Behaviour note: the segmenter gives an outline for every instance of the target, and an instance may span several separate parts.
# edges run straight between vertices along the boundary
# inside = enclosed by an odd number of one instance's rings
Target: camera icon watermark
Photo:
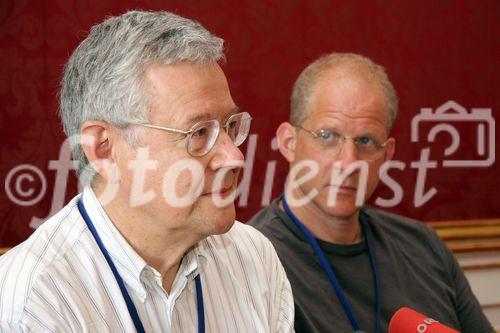
[[[451,100],[438,107],[434,111],[430,108],[422,108],[420,113],[413,118],[411,124],[411,142],[420,142],[419,129],[421,124],[425,122],[437,123],[430,130],[427,135],[427,142],[434,142],[437,135],[441,132],[447,132],[451,137],[451,144],[445,149],[444,154],[447,158],[442,161],[442,167],[490,167],[495,161],[495,122],[490,108],[471,108],[469,113],[466,108]],[[456,153],[460,146],[460,135],[455,125],[460,122],[469,122],[476,126],[476,152],[480,159],[453,159],[453,155]]]

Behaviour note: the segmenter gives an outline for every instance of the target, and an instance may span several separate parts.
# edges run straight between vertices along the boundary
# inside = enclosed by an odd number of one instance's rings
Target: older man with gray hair
[[[89,35],[72,54],[65,68],[60,97],[61,118],[77,164],[77,172],[85,186],[83,192],[35,231],[30,238],[0,258],[0,332],[204,332],[288,332],[293,330],[293,302],[290,285],[271,243],[255,229],[235,221],[234,194],[243,156],[238,147],[248,136],[251,118],[248,113],[240,111],[232,99],[225,76],[218,63],[223,59],[222,40],[212,35],[198,23],[167,12],[147,12],[133,11],[117,17],[111,17],[93,27]]]
[[[333,53],[320,58],[308,66],[297,79],[292,92],[290,122],[283,122],[277,130],[278,148],[290,164],[290,172],[284,194],[255,216],[250,223],[263,232],[273,243],[284,266],[291,283],[295,302],[295,328],[297,332],[386,332],[391,318],[399,308],[408,307],[464,332],[493,332],[455,258],[436,233],[424,224],[362,205],[371,196],[379,181],[379,173],[384,163],[391,160],[395,150],[395,138],[390,136],[391,127],[396,117],[397,107],[396,93],[383,68],[365,57],[354,54]],[[417,332],[416,326],[403,332]]]

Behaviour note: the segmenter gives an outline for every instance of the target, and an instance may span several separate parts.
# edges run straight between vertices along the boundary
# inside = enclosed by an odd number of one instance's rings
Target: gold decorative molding
[[[453,252],[495,251],[500,249],[500,219],[479,219],[475,220],[463,220],[451,221],[431,222],[427,224],[435,229],[438,234]]]
[[[461,267],[464,270],[485,270],[496,269],[500,269],[500,258],[498,261],[485,263],[471,264],[462,264]]]
[[[482,307],[483,309],[492,308],[500,308],[500,302],[494,302],[496,303],[491,303],[483,304]]]
[[[461,220],[457,220],[439,221],[425,222],[429,225],[434,228],[459,227],[481,226],[496,225],[500,225],[500,218],[493,218],[491,219],[477,219]]]

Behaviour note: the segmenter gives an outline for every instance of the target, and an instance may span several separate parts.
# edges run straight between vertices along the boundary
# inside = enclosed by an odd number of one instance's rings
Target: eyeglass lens
[[[220,125],[217,120],[210,120],[208,121],[204,121],[197,124],[192,128],[187,145],[188,152],[193,156],[201,156],[207,153],[214,145],[219,133]],[[248,135],[250,127],[251,118],[248,113],[244,112],[232,116],[224,126],[228,135],[236,146],[240,145],[244,142]]]

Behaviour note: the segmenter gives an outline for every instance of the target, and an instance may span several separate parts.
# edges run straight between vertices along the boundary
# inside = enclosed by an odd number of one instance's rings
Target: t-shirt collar
[[[317,241],[321,248],[325,253],[329,253],[335,255],[347,256],[354,255],[358,254],[365,251],[366,247],[365,241],[360,243],[347,245],[341,244],[335,244],[325,241],[316,238]],[[299,239],[307,244],[307,250],[314,254],[314,251],[310,245],[306,237],[300,230],[289,216],[284,211],[280,209],[279,204],[282,199],[283,195],[281,195],[271,203],[271,206],[276,215],[280,216],[280,219],[289,230]],[[360,219],[362,218],[366,221],[366,216],[361,208],[360,215]]]

